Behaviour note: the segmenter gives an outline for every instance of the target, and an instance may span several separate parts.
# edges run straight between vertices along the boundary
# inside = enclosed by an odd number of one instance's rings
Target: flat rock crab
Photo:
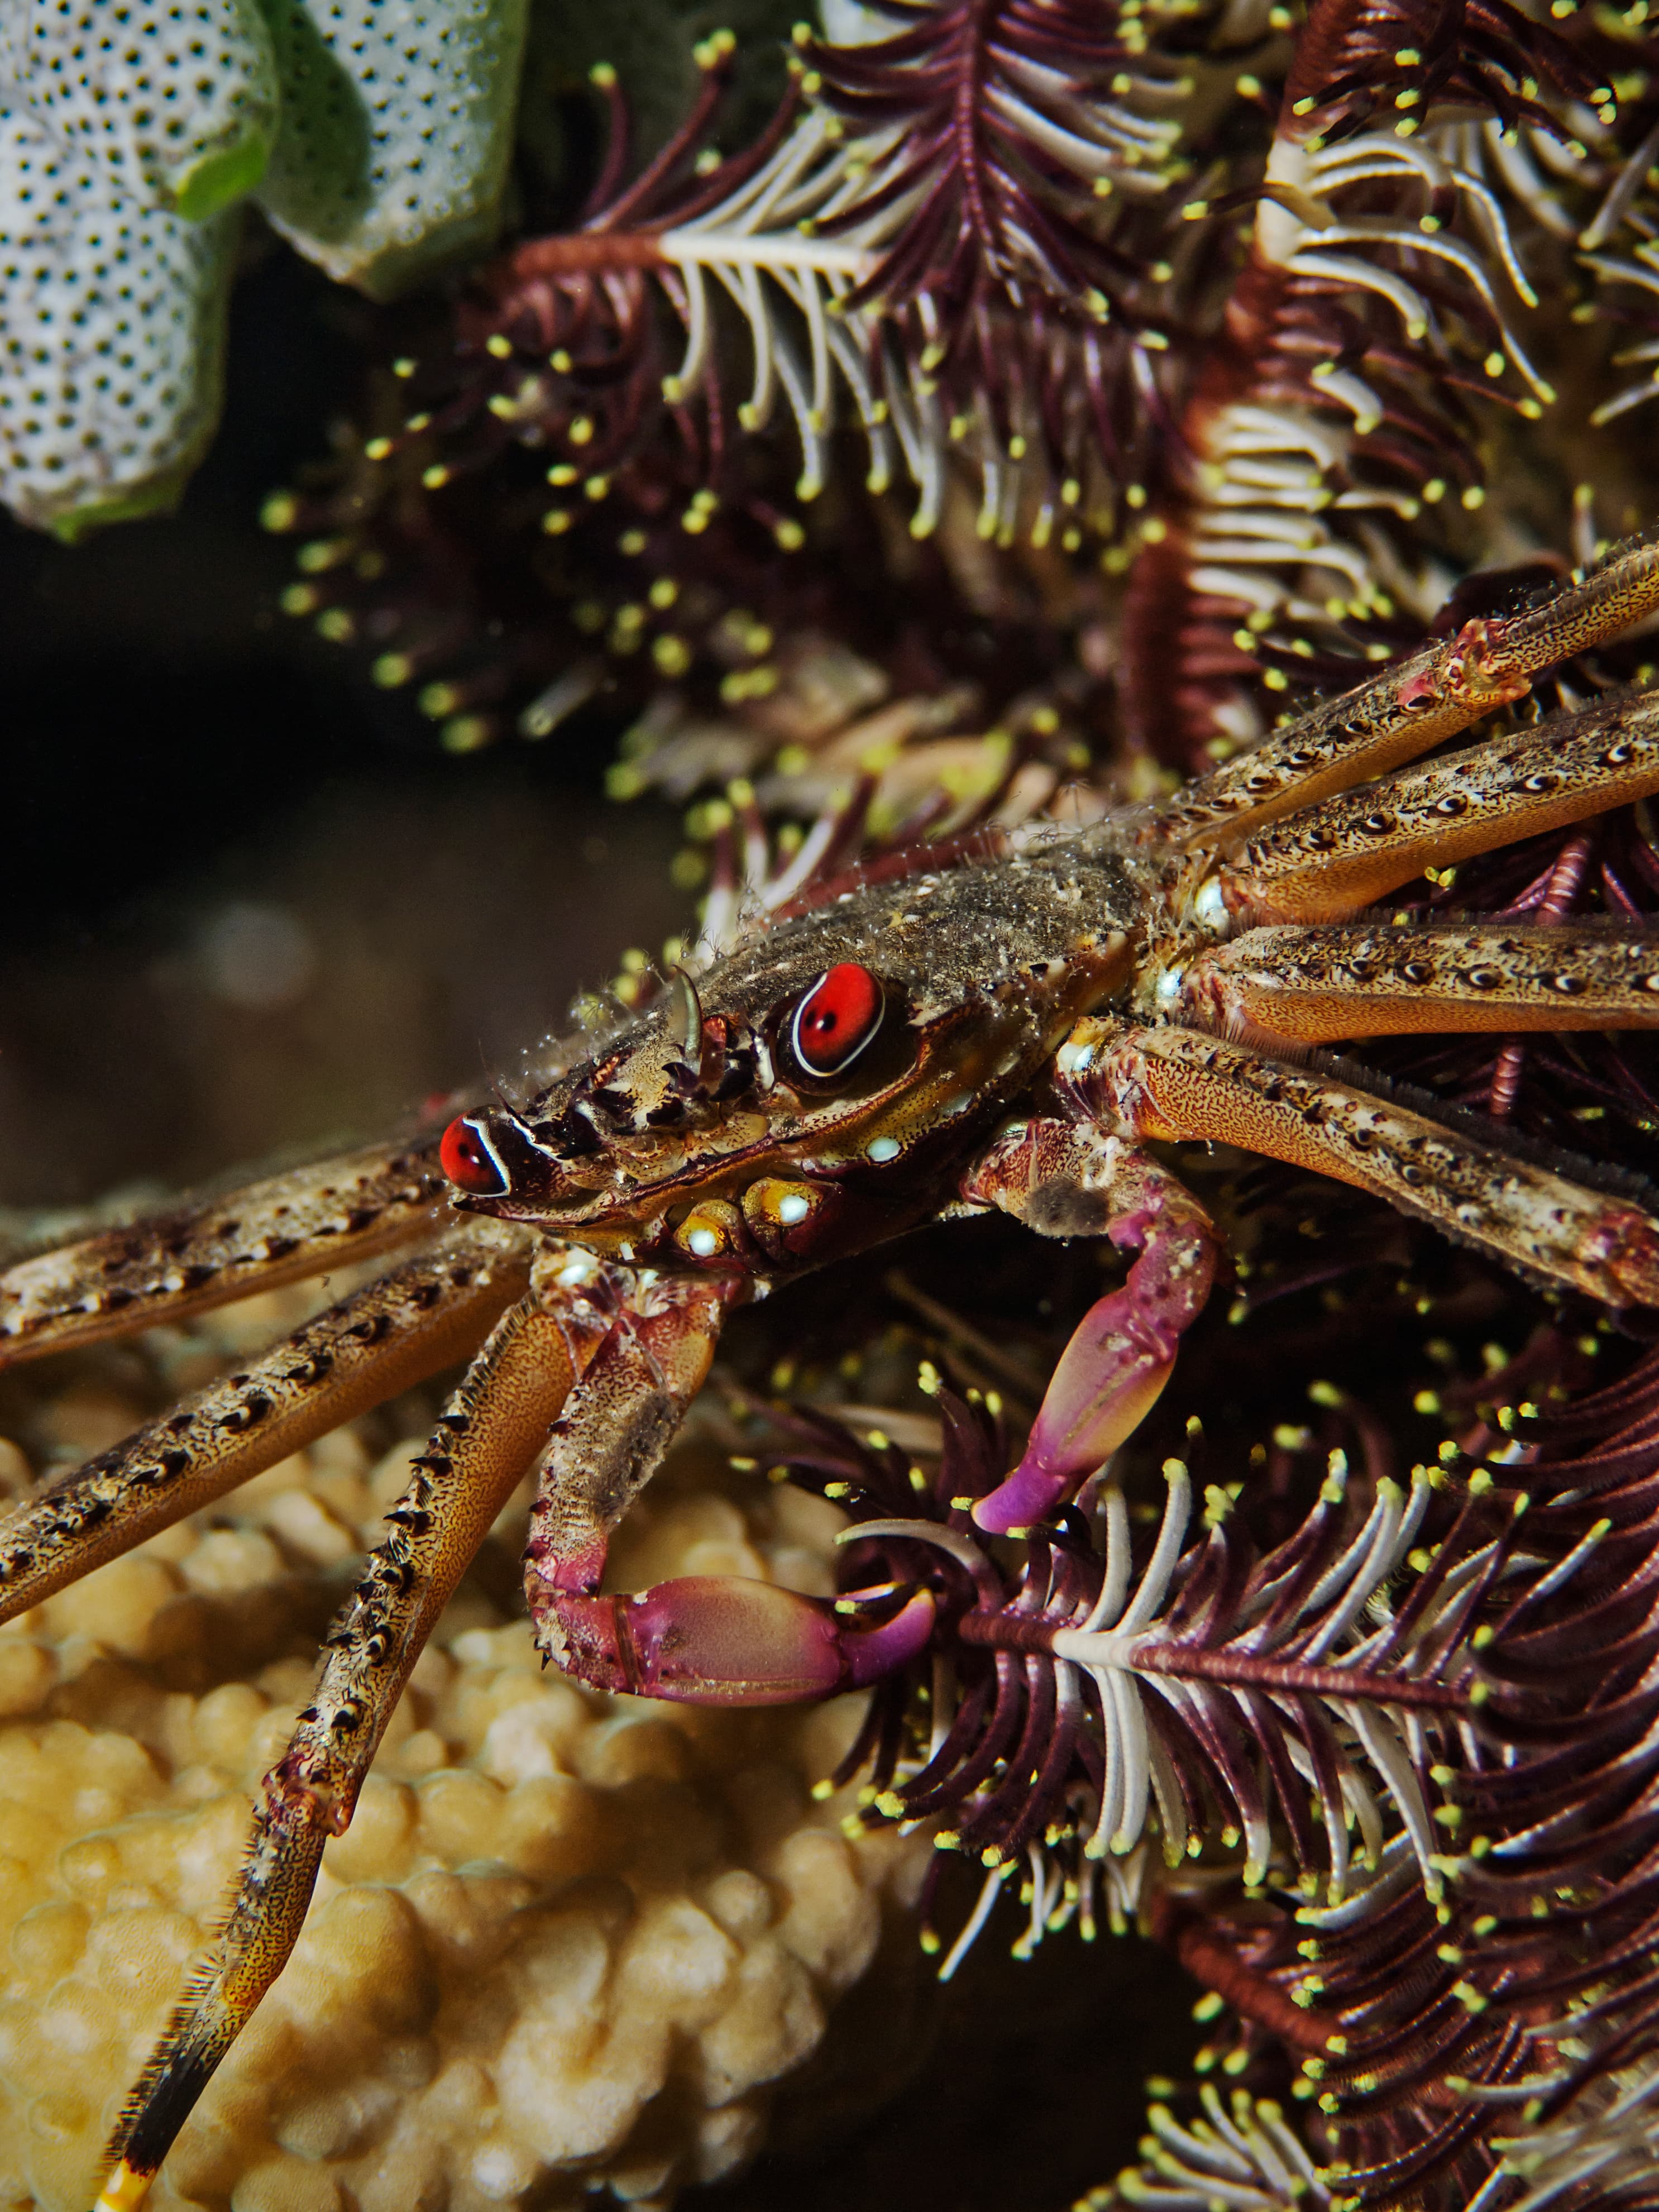
[[[473,1553],[528,1467],[538,1470],[526,1578],[534,1635],[547,1657],[600,1687],[714,1703],[781,1703],[874,1683],[927,1643],[933,1605],[921,1589],[855,1615],[773,1586],[696,1577],[635,1595],[599,1595],[607,1541],[705,1380],[726,1315],[825,1261],[871,1249],[925,1221],[998,1209],[1048,1237],[1104,1237],[1133,1255],[1126,1279],[1091,1309],[1060,1361],[1018,1462],[973,1509],[987,1534],[1018,1538],[1038,1528],[1134,1429],[1163,1387],[1215,1275],[1217,1231],[1151,1144],[1220,1140],[1359,1186],[1534,1278],[1616,1306],[1659,1306],[1659,1222],[1632,1196],[1507,1144],[1499,1129],[1353,1079],[1311,1048],[1393,1031],[1607,1029],[1659,1024],[1659,947],[1636,926],[1421,921],[1370,908],[1419,873],[1659,790],[1659,694],[1617,693],[1414,768],[1406,764],[1528,689],[1537,674],[1659,606],[1659,549],[1644,543],[1516,615],[1472,620],[1153,810],[1071,830],[1046,823],[890,856],[841,879],[803,880],[726,955],[675,975],[656,1004],[523,1103],[474,1107],[435,1140],[375,1149],[22,1262],[0,1281],[0,1341],[10,1358],[137,1328],[380,1252],[414,1252],[264,1357],[22,1505],[0,1539],[3,1614],[20,1612],[368,1406],[476,1351],[329,1642],[317,1692],[267,1783],[232,1911],[131,2101],[100,2212],[138,2204],[200,2090],[293,1948],[327,1838],[343,1831],[407,1675]]]

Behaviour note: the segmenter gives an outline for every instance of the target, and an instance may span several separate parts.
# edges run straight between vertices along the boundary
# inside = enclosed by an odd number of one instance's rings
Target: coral
[[[846,1711],[715,1717],[592,1694],[542,1674],[527,1632],[474,1578],[457,1597],[383,1747],[350,1832],[329,1848],[309,1930],[289,1971],[177,2148],[158,2203],[312,2208],[576,2203],[598,2185],[646,2204],[741,2164],[758,2142],[773,2087],[818,2048],[834,2002],[871,1964],[886,1901],[913,1897],[926,1847],[848,1837],[808,1787],[840,1757],[856,1719]],[[418,1437],[380,1450],[348,1429],[272,1468],[224,1510],[185,1523],[0,1633],[0,1915],[8,1960],[0,2008],[0,2195],[6,2203],[75,2212],[96,2188],[100,2154],[136,2066],[173,2002],[180,1971],[222,1910],[256,1785],[308,1692],[315,1627],[406,1477]],[[623,1576],[734,1571],[824,1589],[837,1512],[787,1490],[757,1498],[728,1476],[715,1438],[691,1442],[630,1529]],[[130,1424],[153,1382],[131,1362],[91,1362],[65,1387],[9,1409],[38,1450],[72,1457]],[[215,1370],[293,1317],[297,1299],[274,1293],[162,1344],[160,1360],[173,1382]],[[493,1544],[504,1569],[523,1534],[511,1510]],[[20,1452],[3,1453],[12,1486],[27,1477]]]

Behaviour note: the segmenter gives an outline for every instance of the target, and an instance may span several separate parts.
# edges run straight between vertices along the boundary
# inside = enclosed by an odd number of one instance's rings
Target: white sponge
[[[21,106],[65,149],[96,166],[111,188],[137,205],[204,220],[246,191],[263,172],[276,127],[277,89],[271,43],[254,0],[7,0],[0,9],[0,101]]]
[[[335,278],[386,298],[415,281],[434,262],[487,242],[494,233],[510,153],[529,0],[267,0],[282,88],[283,123],[258,201],[276,228]]]
[[[123,195],[106,161],[64,144],[28,112],[0,113],[0,500],[22,520],[72,537],[91,526],[169,504],[207,446],[219,405],[225,304],[236,216],[227,214],[198,224]]]

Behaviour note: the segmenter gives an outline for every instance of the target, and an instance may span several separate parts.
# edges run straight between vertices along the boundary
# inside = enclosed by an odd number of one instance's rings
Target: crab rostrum
[[[1220,1140],[1357,1185],[1545,1284],[1617,1306],[1659,1305],[1659,1223],[1631,1198],[1517,1151],[1499,1127],[1356,1082],[1307,1048],[1388,1032],[1611,1029],[1659,1023],[1659,945],[1636,925],[1433,921],[1365,910],[1418,875],[1659,790],[1659,693],[1622,692],[1411,766],[1493,708],[1522,700],[1540,672],[1659,608],[1659,547],[1644,542],[1518,613],[1471,621],[1152,810],[1071,829],[1045,823],[898,854],[806,888],[532,1099],[465,1112],[438,1143],[374,1151],[21,1263],[0,1282],[0,1340],[11,1358],[143,1327],[401,1245],[399,1263],[263,1358],[20,1508],[0,1547],[3,1612],[19,1612],[351,1415],[477,1351],[334,1633],[313,1699],[266,1785],[232,1911],[128,2107],[102,2208],[137,2204],[198,2094],[293,1948],[326,1838],[343,1830],[406,1677],[474,1551],[525,1472],[537,1470],[526,1581],[537,1641],[559,1665],[604,1688],[733,1705],[814,1698],[872,1682],[913,1657],[932,1632],[933,1603],[921,1587],[852,1613],[767,1584],[692,1577],[637,1595],[599,1595],[608,1539],[705,1379],[726,1313],[829,1260],[868,1249],[924,1221],[1000,1208],[1045,1237],[1103,1236],[1133,1256],[1124,1281],[1089,1311],[1059,1362],[1020,1458],[973,1508],[981,1530],[1012,1538],[1036,1532],[1134,1429],[1166,1382],[1219,1257],[1212,1223],[1146,1141]]]

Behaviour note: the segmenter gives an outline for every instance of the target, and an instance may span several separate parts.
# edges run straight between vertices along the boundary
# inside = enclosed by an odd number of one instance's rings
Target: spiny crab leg
[[[920,1593],[890,1621],[866,1629],[835,1613],[831,1606],[758,1581],[715,1577],[682,1577],[637,1595],[597,1595],[610,1534],[654,1470],[705,1376],[727,1310],[748,1291],[741,1278],[713,1276],[653,1280],[620,1313],[559,1420],[539,1468],[525,1581],[538,1646],[564,1671],[605,1690],[710,1705],[790,1703],[867,1684],[924,1645],[933,1625],[932,1601]]]
[[[1567,586],[1538,606],[1511,616],[1481,617],[1273,733],[1260,746],[1188,786],[1159,811],[1155,833],[1178,848],[1227,839],[1410,761],[1493,709],[1523,697],[1535,678],[1567,658],[1620,634],[1659,606],[1659,540],[1644,539],[1616,554],[1579,584]]]
[[[325,1842],[348,1827],[361,1787],[410,1673],[463,1572],[544,1441],[570,1389],[611,1326],[615,1306],[608,1281],[590,1298],[583,1289],[526,1297],[501,1318],[448,1403],[400,1501],[386,1516],[393,1524],[326,1641],[327,1653],[316,1689],[280,1762],[267,1777],[227,1923],[188,1983],[183,2001],[143,2073],[116,2131],[113,2169],[98,2201],[97,2212],[134,2212],[206,2084],[291,1954],[305,1918]]]
[[[26,1500],[0,1528],[0,1620],[8,1620],[221,1496],[326,1431],[466,1356],[530,1279],[527,1239],[505,1225],[482,1222],[465,1227],[307,1323],[245,1370],[210,1385],[176,1409]]]
[[[1172,1370],[1182,1334],[1202,1310],[1212,1285],[1219,1247],[1208,1216],[1182,1185],[1129,1139],[1102,1129],[1044,1118],[1018,1126],[1000,1137],[963,1182],[963,1196],[969,1203],[994,1205],[1048,1236],[1102,1233],[1137,1255],[1122,1285],[1095,1304],[1079,1323],[1053,1373],[1021,1462],[1006,1480],[975,1506],[973,1519],[994,1534],[1022,1534],[1067,1496],[1133,1432],[1161,1392]]]
[[[449,1185],[439,1165],[436,1143],[380,1146],[267,1179],[222,1198],[200,1202],[21,1261],[0,1274],[0,1357],[9,1362],[190,1316],[247,1295],[357,1262],[429,1232],[442,1218]]]
[[[1659,937],[1638,937],[1606,924],[1416,924],[1376,921],[1343,926],[1259,927],[1202,953],[1170,977],[1164,992],[1173,1017],[1235,1038],[1255,1033],[1309,1044],[1376,1035],[1443,1030],[1552,1030],[1650,1026],[1659,1024]]]
[[[1624,695],[1553,716],[1525,730],[1322,801],[1248,839],[1216,872],[1224,902],[1231,914],[1253,920],[1311,922],[1342,919],[1413,878],[1427,866],[1444,866],[1571,823],[1659,790],[1659,694]]]

